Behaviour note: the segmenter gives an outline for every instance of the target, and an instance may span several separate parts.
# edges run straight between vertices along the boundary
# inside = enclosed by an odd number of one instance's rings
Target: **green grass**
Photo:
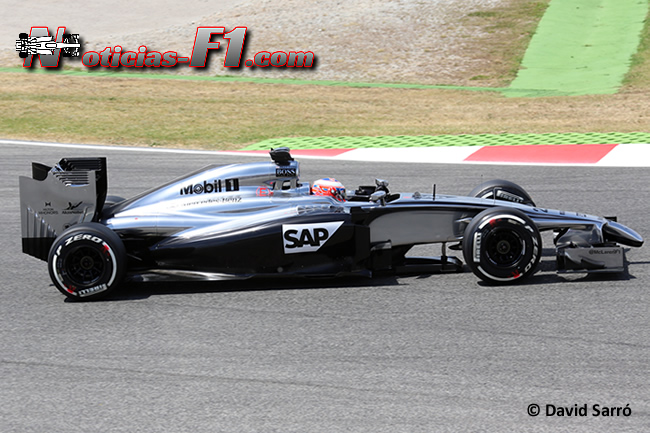
[[[284,137],[361,136],[416,136],[542,133],[644,132],[650,122],[646,92],[574,97],[522,98],[506,98],[495,92],[475,92],[429,88],[386,88],[382,87],[350,88],[340,86],[269,84],[238,82],[136,79],[117,76],[82,76],[58,74],[0,73],[0,136],[6,138],[67,142],[219,149],[237,149],[265,140]]]
[[[492,87],[505,87],[515,78],[519,69],[525,50],[534,34],[538,24],[549,4],[550,0],[519,0],[493,9],[474,11],[467,14],[465,22],[480,27],[487,35],[484,42],[484,62],[481,66],[483,72],[474,76],[469,80],[481,82]]]
[[[642,31],[639,45],[636,54],[632,57],[631,62],[630,69],[626,75],[623,82],[624,85],[623,90],[629,92],[650,90],[650,10],[644,21],[644,26]]]
[[[240,149],[265,140],[304,137],[436,137],[467,136],[475,141],[486,135],[572,133],[647,133],[650,122],[650,29],[646,18],[641,41],[622,91],[614,95],[592,95],[567,97],[505,98],[492,86],[496,81],[506,86],[516,70],[525,44],[549,1],[526,0],[512,3],[515,10],[473,11],[466,20],[479,20],[487,31],[496,36],[494,50],[485,65],[495,63],[489,74],[478,73],[473,76],[471,91],[461,86],[426,86],[414,84],[356,83],[265,79],[242,77],[190,77],[156,74],[83,72],[67,69],[57,72],[37,70],[26,72],[21,68],[4,69],[0,76],[0,136],[7,138],[69,142],[218,149]]]
[[[577,133],[517,134],[497,134],[414,136],[344,137],[306,137],[271,139],[262,141],[247,147],[246,150],[265,150],[276,147],[288,146],[292,149],[334,149],[357,148],[398,148],[421,147],[488,146],[527,145],[596,144],[650,143],[650,133],[638,133]]]

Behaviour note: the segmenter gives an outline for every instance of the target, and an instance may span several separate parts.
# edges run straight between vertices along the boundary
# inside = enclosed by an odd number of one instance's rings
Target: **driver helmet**
[[[313,195],[322,196],[330,196],[339,201],[345,201],[347,197],[345,188],[343,184],[337,180],[333,178],[322,178],[314,181],[311,191]]]

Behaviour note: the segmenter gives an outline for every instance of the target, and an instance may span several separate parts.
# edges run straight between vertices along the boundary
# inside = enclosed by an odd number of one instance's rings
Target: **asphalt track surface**
[[[513,287],[482,286],[471,273],[371,280],[288,281],[193,284],[132,284],[111,300],[89,303],[67,302],[50,282],[45,263],[20,253],[18,175],[30,175],[30,161],[53,163],[65,156],[108,156],[110,193],[127,197],[208,163],[228,163],[260,158],[57,148],[1,144],[0,192],[2,284],[0,343],[0,432],[452,432],[650,432],[650,320],[650,250],[648,246],[628,251],[628,272],[616,277],[557,276],[550,248],[542,259],[541,270],[527,284]],[[310,160],[302,161],[302,180],[334,175],[350,187],[381,177],[390,181],[394,191],[429,191],[435,182],[439,192],[465,194],[484,179],[507,178],[524,186],[540,206],[615,216],[650,239],[650,171],[646,168],[539,167],[369,163]],[[545,416],[550,405],[588,407],[587,416]],[[592,416],[595,405],[629,407],[631,416]],[[542,413],[535,418],[527,414],[527,407],[539,403]]]

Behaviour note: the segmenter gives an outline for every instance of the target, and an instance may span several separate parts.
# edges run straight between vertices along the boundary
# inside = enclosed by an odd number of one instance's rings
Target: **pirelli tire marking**
[[[59,245],[52,258],[52,267],[54,275],[59,285],[71,294],[79,297],[83,297],[99,293],[108,289],[113,283],[117,275],[117,260],[113,251],[105,241],[97,236],[86,234],[77,234],[66,239],[63,244]],[[111,275],[108,281],[89,288],[77,290],[64,282],[61,273],[63,266],[58,263],[63,247],[67,247],[78,241],[89,241],[102,245],[104,253],[110,257],[111,271]]]

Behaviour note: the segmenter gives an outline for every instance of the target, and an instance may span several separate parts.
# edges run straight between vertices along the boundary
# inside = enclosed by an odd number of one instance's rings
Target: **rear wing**
[[[50,247],[58,235],[70,226],[83,222],[97,221],[105,201],[107,189],[106,157],[96,158],[63,158],[53,168],[39,163],[32,163],[32,177],[19,176],[22,241],[23,252],[47,262]]]

